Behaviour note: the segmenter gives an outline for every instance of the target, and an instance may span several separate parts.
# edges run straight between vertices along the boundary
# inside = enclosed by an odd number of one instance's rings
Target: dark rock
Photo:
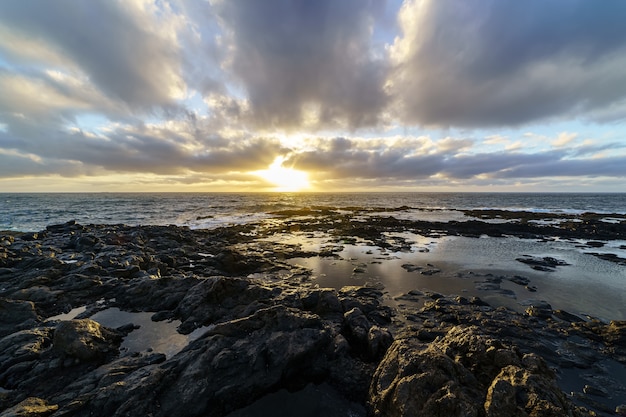
[[[368,330],[367,347],[367,357],[371,360],[380,360],[384,355],[393,342],[393,337],[387,329],[374,325]]]
[[[183,320],[179,330],[184,334],[188,333],[198,327],[220,321],[224,321],[247,316],[264,307],[262,301],[269,298],[273,293],[270,289],[252,283],[248,280],[239,278],[217,277],[211,277],[201,281],[189,290],[185,296],[180,302],[176,311],[177,315]]]
[[[607,390],[601,387],[597,387],[589,385],[585,385],[583,388],[583,392],[586,394],[603,397],[610,397],[610,396]]]
[[[4,298],[0,298],[0,337],[2,337],[19,330],[27,329],[37,324],[39,318],[35,310],[35,304],[31,301],[13,300]]]
[[[41,398],[29,397],[22,401],[18,404],[0,413],[0,417],[44,417],[49,416],[58,410],[58,405],[50,404]]]
[[[484,335],[475,327],[455,327],[444,336],[427,345],[412,338],[395,341],[380,364],[374,376],[370,390],[373,412],[374,416],[487,416],[491,417],[518,416],[559,416],[564,415],[577,416],[590,415],[572,405],[557,385],[554,373],[547,367],[543,360],[535,355],[522,355],[514,349]]]
[[[515,259],[532,267],[531,268],[541,271],[552,271],[559,266],[570,265],[566,262],[552,257],[546,257],[540,258],[526,255],[523,257]]]
[[[590,247],[594,247],[597,248],[605,246],[605,244],[604,242],[594,241],[590,241],[586,242],[586,245]]]
[[[20,236],[20,239],[24,241],[33,241],[38,240],[43,237],[44,237],[44,234],[42,232],[41,234],[36,232],[28,232],[30,233],[25,233]]]
[[[24,330],[13,333],[0,339],[0,386],[13,389],[21,387],[25,382],[28,376],[32,376],[31,370],[48,350],[51,344],[53,328],[37,328],[33,329]]]
[[[150,415],[159,416],[222,416],[235,409],[249,404],[262,395],[283,387],[288,387],[300,381],[313,380],[325,373],[324,359],[332,346],[332,339],[318,316],[278,306],[258,311],[252,316],[218,325],[173,358],[158,366],[130,373],[118,383],[99,388],[90,392],[78,409],[72,410],[83,416],[90,412],[98,416]]]
[[[583,319],[575,315],[565,311],[561,310],[555,310],[551,313],[555,316],[560,319],[571,323],[572,322],[579,322],[583,321]]]
[[[31,301],[36,303],[47,304],[52,304],[56,302],[58,294],[61,292],[59,291],[51,291],[49,287],[43,286],[34,286],[19,290],[11,294],[11,298],[18,300],[26,300]]]
[[[510,281],[522,286],[527,286],[530,282],[530,280],[528,278],[517,275],[514,276],[507,279],[511,280]]]
[[[363,357],[367,360],[375,360],[380,359],[390,345],[393,339],[388,330],[377,326],[373,326],[362,311],[358,308],[354,308],[344,314],[344,333],[351,346],[354,353]]]
[[[520,304],[528,306],[525,310],[526,314],[533,317],[541,318],[545,319],[551,317],[553,313],[552,306],[545,301],[541,300],[526,300]]]
[[[316,305],[314,311],[318,314],[322,315],[335,313],[338,314],[343,314],[343,308],[342,304],[337,295],[336,291],[326,289],[319,292],[319,297]]]
[[[388,296],[381,287],[345,287],[339,290],[317,288],[285,260],[295,256],[317,256],[295,246],[255,240],[288,228],[283,224],[233,226],[214,230],[192,230],[170,226],[79,225],[73,222],[49,227],[34,240],[0,237],[0,278],[3,287],[0,300],[0,388],[0,410],[15,406],[27,397],[38,397],[59,408],[54,416],[223,416],[267,394],[285,388],[296,390],[310,383],[327,382],[344,397],[364,405],[370,402],[376,415],[450,415],[505,416],[582,415],[554,387],[554,375],[544,364],[557,368],[569,366],[596,373],[604,372],[595,363],[620,364],[626,356],[625,322],[584,321],[535,300],[526,303],[534,317],[518,314],[501,307],[495,308],[480,300],[416,291],[396,299],[412,301],[393,309],[382,302]],[[523,225],[488,225],[482,222],[440,224],[434,232],[432,223],[379,217],[370,222],[351,222],[348,216],[328,212],[331,222],[297,222],[302,233],[324,232],[350,244],[364,239],[384,249],[403,250],[411,245],[404,240],[388,238],[387,231],[409,231],[427,236],[499,234],[526,237],[549,232],[552,236],[578,237],[579,231]],[[120,339],[136,327],[131,324],[112,330],[75,320],[68,322],[41,322],[41,318],[67,312],[78,305],[87,307],[81,318],[112,305],[126,311],[156,311],[152,320],[181,320],[180,332],[188,333],[201,326],[208,326],[203,335],[172,357],[152,352],[119,353]],[[498,292],[504,279],[530,288],[526,277],[466,273]],[[608,234],[622,233],[591,220],[587,229],[595,232],[585,239],[604,239]],[[582,396],[595,404],[606,400],[592,391],[608,385],[595,380]],[[529,265],[553,270],[564,262],[546,256]],[[431,264],[421,267],[405,263],[406,271],[435,270]],[[333,243],[331,255],[343,249]]]
[[[422,270],[423,268],[423,267],[416,265],[410,264],[406,263],[408,264],[403,264],[402,267],[403,268],[409,272],[413,272]]]
[[[82,361],[95,361],[102,360],[107,354],[116,353],[121,341],[121,334],[102,326],[98,323],[89,319],[63,321],[58,324],[54,332],[53,341],[53,345],[56,350],[63,355],[76,358]]]
[[[359,352],[367,352],[369,330],[372,325],[360,309],[355,307],[344,314],[344,324],[345,334],[348,340],[355,349]]]

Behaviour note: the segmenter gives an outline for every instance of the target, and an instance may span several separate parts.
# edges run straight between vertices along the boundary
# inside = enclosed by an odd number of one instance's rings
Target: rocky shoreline
[[[525,314],[488,304],[479,298],[413,290],[397,298],[393,307],[384,301],[384,288],[367,285],[322,289],[306,270],[289,262],[292,258],[332,258],[356,238],[387,250],[402,247],[402,240],[388,238],[386,233],[410,230],[423,235],[510,236],[539,239],[559,237],[587,240],[589,249],[598,248],[597,240],[626,238],[626,225],[603,222],[591,215],[580,221],[544,227],[530,222],[488,223],[487,218],[502,218],[502,213],[470,213],[483,220],[440,223],[399,220],[391,216],[372,216],[366,221],[354,221],[356,210],[348,214],[327,208],[276,213],[274,221],[201,231],[172,226],[82,225],[72,222],[51,226],[39,233],[0,233],[0,416],[233,416],[254,415],[254,402],[283,389],[296,393],[313,385],[327,387],[344,401],[324,415],[385,416],[626,416],[626,321],[607,322],[562,311],[539,301],[528,306]],[[112,307],[129,312],[151,312],[153,321],[177,323],[180,335],[196,334],[184,348],[170,356],[150,348],[139,350],[120,348],[137,329],[136,322],[110,328],[89,318]],[[334,242],[313,250],[280,242],[280,235],[298,232],[311,237],[323,232]],[[523,262],[536,267],[557,268],[560,260],[521,258]],[[621,265],[626,260],[600,253],[605,259]],[[533,287],[520,276],[514,284]],[[79,312],[75,317],[57,316],[69,312]]]

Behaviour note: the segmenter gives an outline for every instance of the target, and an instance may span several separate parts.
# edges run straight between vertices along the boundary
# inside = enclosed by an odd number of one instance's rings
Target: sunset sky
[[[415,0],[209,0],[1,0],[0,5],[0,192],[31,191],[262,191],[267,190],[364,191],[626,191],[626,0]]]

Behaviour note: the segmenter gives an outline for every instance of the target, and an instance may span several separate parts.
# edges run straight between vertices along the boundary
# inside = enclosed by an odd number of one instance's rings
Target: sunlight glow
[[[268,169],[255,172],[255,174],[259,176],[268,182],[273,184],[276,186],[273,191],[291,192],[296,191],[302,191],[310,188],[310,184],[307,172],[296,170],[292,168],[289,168],[282,166],[286,158],[278,155]]]

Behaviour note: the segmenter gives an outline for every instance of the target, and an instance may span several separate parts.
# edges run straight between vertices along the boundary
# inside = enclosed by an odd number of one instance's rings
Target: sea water
[[[213,228],[230,224],[248,223],[270,217],[270,213],[282,210],[321,206],[337,208],[359,207],[376,209],[410,207],[408,211],[402,213],[403,219],[408,217],[418,220],[447,220],[462,215],[461,210],[480,209],[496,209],[545,213],[576,214],[585,212],[626,214],[626,193],[614,194],[572,193],[22,193],[0,193],[0,230],[34,232],[42,230],[48,225],[63,223],[73,219],[82,224],[176,225],[194,228]]]

